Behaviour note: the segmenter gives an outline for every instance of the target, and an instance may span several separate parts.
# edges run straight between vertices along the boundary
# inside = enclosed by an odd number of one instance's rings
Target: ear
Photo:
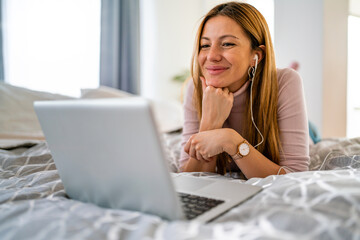
[[[257,49],[253,51],[253,55],[255,56],[255,54],[258,55],[258,63],[260,63],[263,58],[264,58],[266,53],[266,49],[264,45],[260,45]],[[253,66],[255,65],[255,61],[252,62]]]

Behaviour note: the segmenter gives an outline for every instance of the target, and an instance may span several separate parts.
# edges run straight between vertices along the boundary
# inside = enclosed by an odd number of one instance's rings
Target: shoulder
[[[194,79],[190,78],[184,82],[184,87],[183,85],[184,93],[184,102],[186,102],[193,98],[194,90],[195,87],[194,86],[193,80]]]
[[[278,87],[278,114],[284,113],[286,110],[290,111],[294,111],[295,108],[301,109],[304,104],[305,99],[303,86],[301,77],[298,72],[294,70],[289,68],[283,69],[277,69]]]
[[[190,78],[185,82],[183,87],[184,89],[184,99],[183,97],[184,102],[183,103],[185,108],[190,108],[188,109],[194,110],[193,106],[193,102],[194,88],[195,88],[194,85],[192,78]]]
[[[295,90],[303,90],[302,87],[302,79],[299,73],[296,71],[290,68],[284,68],[282,69],[278,68],[277,71],[277,77],[279,90],[279,94],[280,96],[282,92],[286,90],[287,91],[292,89]]]
[[[193,80],[194,79],[190,78],[188,79],[184,82],[184,86],[185,92],[186,94],[190,93],[190,95],[192,95],[194,90],[194,85]]]
[[[302,80],[300,74],[296,71],[290,68],[277,68],[277,77],[279,85],[280,86],[286,84],[287,84],[290,82],[301,82]]]

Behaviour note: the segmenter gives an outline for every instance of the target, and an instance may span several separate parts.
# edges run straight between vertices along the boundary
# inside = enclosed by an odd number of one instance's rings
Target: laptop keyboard
[[[224,202],[224,201],[194,195],[183,193],[178,193],[186,218],[189,220],[193,219],[211,209]]]

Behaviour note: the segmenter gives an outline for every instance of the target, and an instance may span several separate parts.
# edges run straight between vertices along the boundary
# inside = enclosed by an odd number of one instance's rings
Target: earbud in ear
[[[258,63],[258,56],[256,53],[253,59],[254,61],[255,59],[255,69],[257,67]]]

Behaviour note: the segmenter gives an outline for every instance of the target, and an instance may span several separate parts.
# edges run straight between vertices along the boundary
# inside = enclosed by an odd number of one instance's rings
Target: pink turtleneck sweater
[[[291,69],[287,68],[285,69],[277,69],[277,75],[279,88],[278,105],[277,111],[278,115],[278,123],[280,131],[280,140],[282,145],[283,151],[280,155],[280,160],[279,165],[284,167],[285,172],[298,171],[304,171],[308,170],[309,160],[309,137],[308,124],[302,80],[299,74]],[[199,121],[197,117],[197,113],[192,103],[194,86],[191,80],[187,86],[184,102],[184,123],[181,146],[180,164],[181,170],[189,158],[189,155],[184,151],[184,147],[190,136],[199,132]],[[248,126],[246,109],[244,106],[249,95],[247,90],[251,83],[248,80],[241,88],[234,93],[234,100],[232,109],[228,118],[223,125],[224,128],[231,128],[235,130],[242,136],[245,131],[245,127]],[[241,171],[233,161],[230,168],[234,171]]]

